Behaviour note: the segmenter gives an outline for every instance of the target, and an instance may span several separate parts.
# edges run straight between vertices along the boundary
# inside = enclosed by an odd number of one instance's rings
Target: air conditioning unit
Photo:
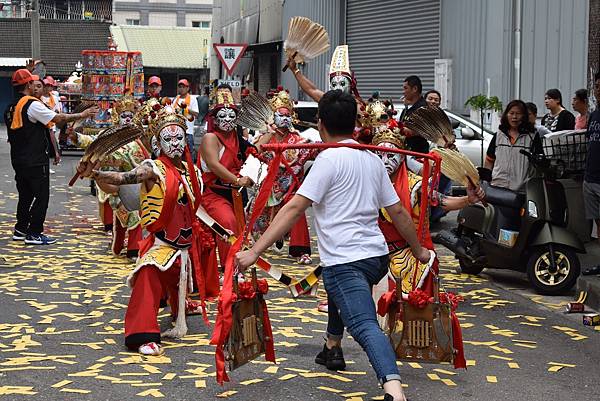
[[[451,108],[452,102],[452,59],[435,59],[434,62],[435,67],[434,71],[435,75],[434,80],[434,88],[440,92],[441,96],[441,108],[446,109]]]

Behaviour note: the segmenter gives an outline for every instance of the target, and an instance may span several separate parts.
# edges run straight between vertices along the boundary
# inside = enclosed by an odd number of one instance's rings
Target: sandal
[[[164,350],[161,345],[154,342],[150,342],[140,346],[138,349],[138,352],[143,355],[150,356],[159,356],[163,354]]]
[[[600,273],[600,265],[592,267],[591,267],[581,272],[583,273],[580,274],[585,275],[599,275]]]

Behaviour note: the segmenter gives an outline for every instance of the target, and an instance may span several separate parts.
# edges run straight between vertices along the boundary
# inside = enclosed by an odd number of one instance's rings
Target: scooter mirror
[[[480,139],[480,135],[477,134],[472,128],[468,127],[465,127],[461,128],[461,137],[464,139],[473,140]]]

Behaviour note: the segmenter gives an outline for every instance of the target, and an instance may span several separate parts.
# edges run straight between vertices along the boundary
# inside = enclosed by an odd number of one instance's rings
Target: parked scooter
[[[525,271],[530,281],[537,291],[544,294],[557,294],[572,288],[580,272],[580,264],[576,253],[585,253],[584,245],[574,232],[567,229],[568,217],[568,207],[563,186],[557,179],[557,172],[561,167],[559,161],[549,160],[543,155],[533,155],[525,150],[521,150],[535,168],[537,173],[525,183],[525,189],[523,193],[489,185],[486,181],[481,183],[486,193],[487,206],[476,204],[463,209],[458,216],[458,227],[451,231],[443,231],[438,234],[437,241],[455,253],[463,272],[471,274],[478,274],[485,268],[507,269]]]

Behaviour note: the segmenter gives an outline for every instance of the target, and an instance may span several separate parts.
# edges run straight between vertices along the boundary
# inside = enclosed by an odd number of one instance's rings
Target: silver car
[[[482,166],[482,139],[483,141],[483,158],[485,161],[485,154],[493,136],[492,132],[485,127],[482,134],[481,127],[475,122],[457,113],[451,111],[445,110],[453,127],[456,138],[456,144],[459,150],[467,156],[475,166]],[[302,135],[312,140],[321,140],[317,130],[302,122],[316,123],[316,118],[318,106],[317,102],[307,101],[299,101],[295,108],[301,123],[297,126]],[[399,105],[397,109],[399,117],[404,105]]]

